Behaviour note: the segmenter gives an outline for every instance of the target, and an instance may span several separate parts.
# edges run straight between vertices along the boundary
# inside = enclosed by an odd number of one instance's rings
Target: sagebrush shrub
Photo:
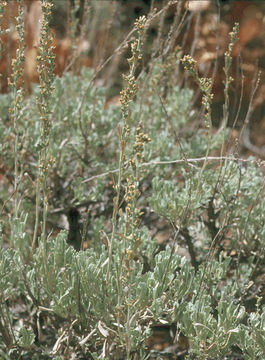
[[[14,85],[8,95],[1,95],[1,159],[5,178],[1,184],[1,205],[0,322],[0,352],[2,359],[64,359],[73,354],[79,359],[138,359],[161,358],[162,352],[147,351],[146,340],[158,324],[173,326],[175,340],[180,332],[188,339],[189,344],[184,353],[185,359],[226,359],[230,358],[263,359],[265,355],[264,304],[261,273],[264,269],[265,228],[264,223],[265,204],[264,189],[264,164],[253,158],[241,159],[237,153],[223,152],[230,133],[225,125],[215,132],[211,124],[211,83],[197,75],[195,62],[186,57],[183,62],[189,60],[197,82],[203,88],[204,121],[199,127],[194,127],[196,110],[190,107],[194,92],[178,83],[181,53],[180,48],[165,58],[154,58],[149,70],[136,76],[143,52],[144,32],[149,23],[142,16],[135,24],[137,35],[131,46],[132,55],[121,95],[121,106],[106,106],[105,90],[93,85],[93,70],[83,69],[79,77],[67,72],[62,78],[53,78],[49,37],[43,37],[43,53],[48,59],[39,63],[43,78],[28,98]],[[62,228],[71,208],[81,213],[80,230],[83,250],[78,252],[67,243],[68,231]],[[161,229],[167,229],[168,240],[160,245],[156,238]],[[43,0],[41,4],[49,10],[48,2]],[[170,352],[164,357],[171,358]]]

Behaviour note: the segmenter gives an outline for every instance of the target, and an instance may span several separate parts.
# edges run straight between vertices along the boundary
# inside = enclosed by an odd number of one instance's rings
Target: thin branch
[[[204,162],[205,160],[210,161],[221,161],[223,160],[235,162],[255,162],[258,160],[248,159],[239,159],[234,157],[220,156],[222,157],[214,156],[210,157],[212,156],[206,158],[206,157],[187,159],[180,159],[164,161],[152,161],[140,164],[139,166],[142,167],[147,167],[153,165],[164,165],[188,163],[191,167],[193,162],[194,163]],[[92,181],[96,179],[111,175],[112,174],[118,173],[119,169],[113,169],[115,170],[110,170],[106,172],[96,175],[82,181],[84,182],[81,183],[87,183]],[[258,166],[265,166],[265,161],[260,161]]]

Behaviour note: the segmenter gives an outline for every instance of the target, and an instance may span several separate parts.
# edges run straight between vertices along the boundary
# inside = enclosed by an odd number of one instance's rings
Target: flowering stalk
[[[0,4],[0,35],[4,34],[5,32],[5,30],[2,30],[1,26],[4,15],[5,9],[7,5],[7,2],[5,1],[1,1]],[[0,59],[1,61],[3,49],[4,45],[3,47],[3,42],[1,38],[0,39]],[[3,74],[0,74],[0,78],[1,80],[1,75]]]
[[[224,70],[225,74],[224,91],[225,101],[223,109],[223,122],[222,127],[225,129],[227,125],[229,114],[229,89],[230,83],[234,80],[229,74],[230,69],[232,62],[232,55],[231,57],[233,47],[236,42],[238,39],[239,24],[235,22],[234,28],[233,26],[232,32],[229,33],[230,37],[230,42],[228,47],[228,51],[225,52],[225,63]]]
[[[16,51],[16,57],[12,61],[11,65],[12,69],[12,77],[8,79],[10,90],[13,94],[13,101],[12,105],[9,110],[11,121],[12,119],[14,138],[14,168],[15,172],[14,185],[14,220],[11,224],[17,224],[17,220],[19,216],[19,187],[21,180],[22,169],[19,169],[19,150],[18,152],[19,144],[19,125],[23,115],[24,91],[24,81],[23,77],[24,73],[25,53],[25,41],[24,26],[23,9],[22,0],[19,0],[18,15],[16,19],[17,22],[16,27],[19,36],[19,40],[18,47]],[[14,242],[16,235],[16,229],[12,229],[11,234],[11,241]]]
[[[202,100],[202,104],[205,110],[205,127],[207,131],[206,133],[208,137],[207,149],[206,151],[205,160],[199,174],[197,189],[196,194],[197,195],[199,194],[201,183],[201,177],[204,170],[208,162],[208,158],[210,151],[212,143],[212,129],[211,110],[211,106],[213,97],[212,90],[212,78],[200,78],[198,72],[196,68],[196,61],[189,55],[185,55],[181,60],[184,66],[184,69],[187,70],[192,77],[198,85],[201,90],[203,94]]]
[[[131,45],[131,50],[132,56],[128,59],[129,67],[129,74],[124,76],[126,86],[120,93],[120,98],[123,122],[123,127],[119,129],[120,156],[119,161],[119,167],[117,184],[115,185],[116,195],[114,199],[114,204],[112,220],[112,231],[109,250],[109,258],[107,274],[107,280],[108,282],[110,271],[113,245],[117,226],[119,209],[121,200],[121,189],[122,181],[125,180],[125,194],[124,199],[126,203],[125,216],[125,233],[122,235],[124,239],[124,244],[120,262],[126,264],[126,275],[123,277],[123,265],[117,271],[118,309],[121,305],[121,286],[126,284],[126,302],[128,303],[126,319],[126,332],[125,336],[127,359],[130,359],[131,347],[130,320],[131,319],[130,302],[131,283],[130,276],[130,264],[135,255],[135,252],[140,243],[140,239],[137,237],[136,230],[139,225],[140,210],[136,207],[136,201],[139,195],[138,185],[139,181],[138,166],[143,160],[143,150],[144,144],[151,140],[142,131],[143,126],[139,122],[136,127],[133,148],[130,156],[126,160],[125,150],[130,138],[132,131],[130,117],[130,103],[134,100],[137,93],[137,87],[135,73],[137,63],[141,60],[142,56],[141,52],[142,42],[146,21],[144,16],[138,19],[135,23],[135,27],[138,35]],[[120,312],[117,313],[118,330],[120,333]],[[130,244],[128,249],[125,240],[129,240]]]
[[[50,138],[51,125],[50,116],[50,110],[49,108],[51,96],[53,89],[53,84],[54,76],[53,72],[54,68],[54,58],[52,42],[52,37],[49,26],[52,4],[49,0],[41,0],[43,16],[40,38],[39,55],[37,56],[40,94],[37,98],[37,102],[41,123],[41,140],[38,148],[39,152],[38,175],[36,189],[36,212],[35,225],[33,239],[33,249],[36,245],[36,241],[38,228],[41,197],[41,190],[42,188],[43,206],[42,237],[45,242],[46,236],[46,222],[48,207],[49,190],[47,187],[47,176],[49,169],[53,164],[53,159],[48,157]]]
[[[115,237],[118,217],[118,213],[121,195],[121,185],[124,174],[125,167],[128,165],[125,158],[125,150],[126,144],[130,136],[131,130],[129,122],[130,118],[130,104],[134,99],[136,95],[137,89],[136,81],[135,76],[135,70],[137,62],[141,59],[142,56],[140,51],[142,43],[142,38],[146,21],[146,19],[144,16],[135,21],[135,26],[138,33],[138,37],[131,45],[132,56],[128,59],[129,67],[129,74],[124,76],[124,79],[127,86],[121,91],[121,98],[120,98],[122,114],[124,124],[123,129],[119,128],[119,134],[120,152],[119,165],[118,180],[115,186],[116,193],[116,197],[114,199],[114,204],[112,220],[112,231],[110,243],[109,254],[109,259],[107,275],[107,281],[109,276],[114,238]]]

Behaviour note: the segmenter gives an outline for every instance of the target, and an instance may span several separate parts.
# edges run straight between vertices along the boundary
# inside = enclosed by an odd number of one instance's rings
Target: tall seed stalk
[[[39,85],[40,93],[36,99],[40,117],[41,127],[39,150],[38,173],[36,187],[36,198],[35,225],[32,245],[35,249],[38,230],[41,201],[41,195],[42,197],[43,212],[42,223],[42,238],[44,242],[44,247],[45,249],[46,237],[46,226],[48,206],[49,190],[47,186],[47,177],[49,169],[53,164],[53,159],[49,155],[51,124],[50,102],[52,97],[54,76],[53,72],[54,68],[54,58],[52,42],[53,38],[49,26],[51,15],[51,9],[53,5],[49,0],[41,0],[41,3],[43,15],[42,26],[40,36],[39,54],[37,57],[37,68],[39,76]]]
[[[13,103],[9,109],[10,117],[12,121],[14,137],[14,176],[14,211],[13,218],[11,222],[11,242],[14,244],[16,236],[16,226],[19,216],[19,188],[22,178],[23,168],[22,170],[23,163],[20,164],[21,168],[19,168],[19,150],[18,152],[19,144],[19,127],[20,122],[23,117],[23,106],[25,93],[24,90],[24,80],[25,48],[24,16],[23,5],[22,0],[19,0],[18,15],[16,18],[16,29],[19,35],[18,46],[16,51],[16,55],[11,64],[12,72],[12,76],[8,80],[10,91],[13,95]]]
[[[141,60],[142,56],[141,52],[144,33],[146,25],[146,19],[143,15],[135,23],[135,27],[138,35],[131,45],[131,50],[132,56],[128,59],[129,67],[129,74],[124,76],[125,84],[125,88],[121,91],[120,96],[123,125],[118,128],[119,142],[119,166],[117,183],[114,186],[116,195],[113,201],[112,228],[109,250],[109,259],[107,273],[107,282],[109,280],[114,242],[117,235],[117,230],[119,211],[121,202],[125,201],[126,206],[125,211],[125,231],[122,235],[123,239],[123,249],[120,261],[120,267],[116,269],[116,278],[118,297],[118,309],[125,303],[127,310],[124,339],[126,350],[126,359],[130,359],[132,341],[130,331],[130,322],[132,314],[130,301],[131,299],[131,262],[136,254],[141,241],[137,236],[136,231],[139,226],[139,218],[142,212],[137,207],[137,198],[139,195],[138,184],[139,186],[139,166],[143,159],[143,150],[144,144],[150,141],[149,137],[142,131],[143,125],[139,123],[135,125],[134,143],[131,154],[126,158],[125,151],[132,134],[130,104],[135,99],[137,92],[137,87],[135,75],[138,62]],[[118,329],[121,342],[123,337],[120,333],[120,326],[121,316],[118,310],[117,317]],[[124,199],[121,199],[121,194],[122,182],[124,182],[125,192]],[[122,302],[122,285],[126,285],[125,298]],[[127,270],[124,272],[124,262]]]
[[[202,99],[202,105],[205,111],[204,118],[205,126],[206,130],[206,134],[208,138],[207,147],[205,158],[205,160],[200,171],[198,179],[198,183],[196,193],[196,197],[199,195],[202,183],[201,182],[202,175],[208,163],[208,159],[212,145],[213,135],[213,131],[211,113],[212,113],[211,108],[212,101],[213,97],[212,90],[212,78],[200,78],[200,77],[196,68],[196,61],[189,55],[185,55],[181,60],[186,71],[187,70],[194,80],[198,85],[203,94]]]
[[[140,51],[142,43],[141,41],[146,20],[144,16],[139,18],[135,23],[136,28],[138,32],[138,37],[131,45],[132,57],[128,59],[129,67],[129,74],[124,76],[126,87],[121,91],[121,95],[120,99],[122,112],[123,127],[118,126],[119,144],[119,155],[118,178],[117,182],[114,186],[116,192],[116,196],[113,200],[112,229],[110,242],[108,267],[107,274],[107,281],[109,278],[111,263],[111,257],[113,248],[113,244],[116,233],[117,228],[118,214],[121,198],[121,187],[125,169],[127,165],[127,162],[125,156],[125,148],[131,132],[130,123],[129,125],[130,115],[130,104],[135,97],[137,92],[137,88],[135,76],[135,71],[137,62],[141,59],[141,55]]]
[[[6,32],[5,31],[2,27],[2,23],[5,11],[7,4],[7,2],[5,1],[1,1],[0,4],[0,36],[2,35]],[[0,62],[2,59],[2,54],[4,50],[4,44],[2,38],[0,37]],[[1,81],[2,74],[0,74],[0,79]],[[1,87],[0,89],[1,91]]]

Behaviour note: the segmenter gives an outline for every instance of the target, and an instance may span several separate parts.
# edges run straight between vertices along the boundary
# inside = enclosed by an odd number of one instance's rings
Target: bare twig
[[[203,162],[207,159],[207,161],[222,161],[227,160],[225,161],[240,162],[245,162],[247,163],[256,162],[256,160],[250,159],[239,159],[234,157],[220,156],[222,157],[214,156],[212,156],[206,157],[186,159],[180,159],[164,161],[152,161],[140,164],[139,166],[142,167],[147,167],[153,165],[161,165],[180,164],[187,163],[188,165],[193,166],[192,164],[194,163],[198,163]],[[90,178],[83,180],[83,183],[87,183],[99,178],[105,177],[113,174],[118,173],[119,169],[115,169],[96,175],[90,177]],[[258,166],[265,166],[265,161],[261,161]]]

